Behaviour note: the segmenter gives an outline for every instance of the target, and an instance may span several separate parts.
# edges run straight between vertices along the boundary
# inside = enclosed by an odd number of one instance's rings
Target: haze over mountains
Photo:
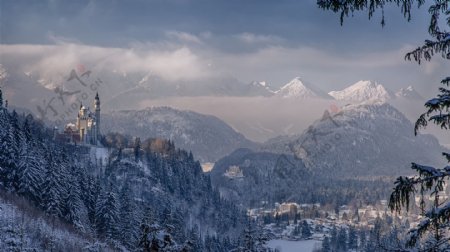
[[[212,76],[196,79],[167,80],[149,72],[135,72],[131,73],[115,70],[107,70],[91,71],[81,66],[76,72],[85,81],[100,79],[106,85],[101,90],[107,102],[115,105],[131,98],[137,102],[144,99],[153,99],[165,97],[227,96],[248,97],[260,96],[305,99],[329,99],[357,101],[362,101],[370,99],[380,99],[384,100],[397,97],[412,98],[420,97],[412,86],[405,87],[395,93],[390,91],[381,84],[374,81],[366,80],[360,81],[340,91],[331,91],[327,93],[316,86],[299,77],[294,78],[279,88],[275,88],[265,81],[253,81],[249,83],[245,83],[231,76]],[[22,98],[19,91],[24,88],[41,93],[51,93],[56,88],[61,88],[66,91],[73,91],[78,83],[67,81],[71,71],[55,73],[43,73],[35,71],[23,71],[14,64],[2,65],[0,67],[3,74],[0,77],[8,96],[12,98]]]
[[[412,120],[416,119],[424,101],[411,86],[395,92],[374,81],[360,81],[342,90],[332,91],[328,94],[317,86],[297,77],[278,88],[273,84],[263,81],[256,81],[245,83],[231,76],[207,76],[201,79],[171,80],[164,79],[155,74],[144,72],[129,73],[117,70],[96,70],[84,75],[88,70],[81,67],[75,71],[88,86],[84,87],[74,80],[66,81],[70,71],[54,73],[50,72],[28,71],[24,72],[22,67],[7,61],[2,67],[4,71],[2,82],[4,93],[11,106],[27,108],[40,118],[39,105],[42,111],[49,101],[53,101],[55,112],[47,108],[47,119],[55,122],[62,119],[63,115],[65,120],[74,120],[79,104],[77,100],[84,92],[89,97],[82,102],[89,104],[96,91],[91,90],[89,85],[100,78],[101,82],[98,88],[102,104],[102,113],[121,110],[141,110],[147,107],[168,106],[178,109],[195,111],[204,114],[211,114],[220,118],[251,140],[261,142],[279,135],[295,134],[304,130],[326,109],[351,103],[352,104],[367,100],[382,100],[391,102]],[[407,113],[414,104],[416,113]],[[71,109],[74,102],[75,109]]]

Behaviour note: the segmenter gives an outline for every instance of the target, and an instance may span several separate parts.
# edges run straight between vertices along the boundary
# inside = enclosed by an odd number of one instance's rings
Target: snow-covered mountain
[[[380,84],[376,82],[368,80],[363,80],[358,82],[342,90],[338,91],[332,91],[328,93],[331,96],[338,100],[361,102],[371,100],[376,100],[385,101],[389,99],[394,98],[390,91]]]
[[[36,114],[36,106],[43,106],[44,101],[51,99],[47,97],[56,96],[55,92],[43,86],[39,81],[32,73],[17,71],[18,67],[15,65],[10,65],[2,64],[0,67],[0,86],[2,87],[3,97],[4,100],[8,100],[10,106],[21,107],[25,107],[28,109],[33,109]]]
[[[410,163],[414,162],[435,165],[442,160],[441,154],[444,149],[439,144],[436,138],[430,135],[422,135],[414,136],[413,131],[414,126],[404,115],[392,106],[386,103],[379,102],[370,104],[348,105],[343,107],[341,111],[335,114],[325,113],[322,119],[315,122],[301,135],[288,138],[278,138],[271,141],[262,148],[262,150],[279,153],[292,154],[303,160],[307,167],[323,174],[338,174],[342,176],[364,176],[373,175],[380,176],[405,174],[410,172]]]
[[[265,96],[265,97],[274,95],[275,92],[271,89],[270,85],[265,81],[251,81],[246,87],[246,88],[243,93],[247,95],[248,96]]]
[[[423,100],[425,99],[411,86],[406,87],[408,88],[402,88],[394,94],[398,98],[414,99],[414,100],[418,99]]]
[[[247,139],[241,134],[237,132],[217,117],[201,114],[190,111],[184,111],[178,110],[168,107],[153,107],[138,111],[133,110],[121,111],[114,111],[110,113],[102,114],[102,133],[113,132],[117,132],[139,137],[142,139],[153,138],[162,138],[172,140],[180,148],[192,151],[196,159],[203,161],[212,162],[230,153],[237,148],[246,147],[255,147],[256,144]]]
[[[300,77],[296,77],[288,83],[275,92],[276,96],[287,98],[300,98],[304,99],[315,98],[321,98],[330,99],[331,97],[327,94],[321,90],[314,86],[302,80]]]
[[[312,202],[328,202],[337,197],[343,199],[347,193],[352,199],[362,191],[371,198],[388,196],[392,184],[390,180],[381,181],[374,178],[402,175],[413,173],[410,167],[412,162],[423,164],[440,166],[445,164],[441,154],[444,150],[435,137],[428,135],[414,136],[412,123],[406,119],[404,115],[387,103],[374,103],[370,104],[348,105],[335,113],[325,112],[322,118],[314,123],[301,135],[279,137],[265,143],[260,149],[255,151],[240,149],[216,162],[211,172],[211,179],[223,196],[248,205],[256,205],[262,200],[273,202],[287,201]]]

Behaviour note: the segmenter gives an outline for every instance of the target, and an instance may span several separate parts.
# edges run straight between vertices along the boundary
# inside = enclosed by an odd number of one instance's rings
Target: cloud
[[[67,74],[72,69],[79,64],[83,64],[92,69],[99,70],[113,70],[130,73],[141,72],[146,73],[150,72],[162,78],[170,81],[199,79],[208,77],[210,72],[206,63],[186,46],[170,47],[164,50],[160,47],[157,49],[151,48],[112,48],[100,47],[76,44],[59,44],[46,46],[38,45],[0,45],[0,56],[6,61],[20,61],[19,65],[23,68],[22,71],[31,72],[37,72],[42,76],[48,77]]]
[[[67,37],[56,35],[51,31],[50,30],[47,34],[48,39],[55,44],[70,44],[68,43],[77,44],[81,44],[83,43],[79,40],[75,38]]]
[[[171,39],[175,39],[182,42],[195,43],[202,44],[202,43],[201,39],[197,36],[190,33],[177,31],[166,31],[165,33],[166,37],[167,37]]]
[[[215,68],[225,70],[246,82],[254,80],[266,80],[276,85],[280,85],[294,77],[299,75],[314,83],[333,83],[337,79],[335,74],[344,75],[348,77],[358,78],[358,74],[364,74],[367,72],[371,72],[379,77],[392,73],[392,69],[402,67],[409,64],[403,60],[403,55],[410,48],[406,46],[395,50],[369,53],[332,53],[315,48],[306,46],[291,47],[279,46],[269,46],[258,49],[257,51],[246,53],[233,53],[213,52],[209,57]],[[362,76],[360,77],[372,78],[372,76]],[[321,87],[326,90],[330,87]],[[384,72],[383,73],[383,69],[388,69]]]
[[[65,39],[59,39],[56,45],[0,45],[0,56],[5,64],[9,61],[16,61],[23,72],[37,72],[46,79],[50,76],[64,76],[71,69],[81,63],[94,70],[114,70],[125,73],[151,73],[172,83],[185,80],[204,80],[211,77],[232,76],[243,82],[249,82],[253,80],[267,80],[275,89],[296,76],[300,76],[325,90],[334,90],[342,88],[361,79],[374,79],[395,90],[406,85],[419,86],[423,83],[439,83],[430,77],[441,75],[448,65],[447,61],[432,62],[429,66],[421,66],[404,60],[404,54],[414,47],[406,44],[396,49],[367,52],[361,51],[342,52],[333,50],[327,51],[312,46],[264,45],[251,46],[254,50],[232,52],[222,49],[220,43],[239,45],[234,34],[222,39],[221,35],[214,35],[209,32],[200,33],[198,37],[190,33],[178,31],[167,31],[164,39],[160,40],[133,43],[125,48],[92,46],[75,43],[67,43]],[[244,33],[238,37],[248,42],[259,43],[279,40],[275,36]]]
[[[246,33],[241,33],[234,36],[240,41],[249,44],[261,43],[268,44],[274,44],[279,43],[283,41],[283,39],[277,36],[269,35],[262,35],[245,32]]]

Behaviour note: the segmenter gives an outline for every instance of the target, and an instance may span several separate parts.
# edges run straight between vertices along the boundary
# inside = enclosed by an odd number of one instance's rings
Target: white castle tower
[[[98,91],[95,97],[94,105],[95,109],[96,127],[96,141],[99,140],[100,134],[100,101],[98,93]]]
[[[100,100],[97,92],[94,102],[95,113],[92,112],[87,108],[80,103],[80,109],[77,118],[76,129],[79,135],[79,142],[83,144],[88,144],[97,145],[97,142],[100,138]]]

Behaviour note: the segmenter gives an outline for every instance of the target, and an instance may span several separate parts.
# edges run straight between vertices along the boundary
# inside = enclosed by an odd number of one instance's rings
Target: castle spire
[[[100,101],[99,96],[97,91],[95,98],[94,104],[95,110],[95,124],[96,122],[95,130],[96,128],[95,135],[95,143],[96,145],[96,141],[100,139],[100,128],[101,126],[100,121],[101,123],[100,114]]]

